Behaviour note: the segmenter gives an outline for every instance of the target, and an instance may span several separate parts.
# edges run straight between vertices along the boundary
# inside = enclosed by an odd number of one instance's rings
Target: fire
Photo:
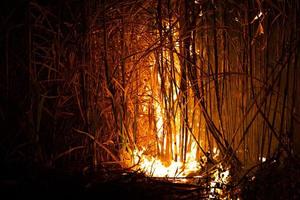
[[[143,172],[148,176],[155,177],[186,177],[191,174],[194,173],[200,172],[200,171],[202,167],[200,163],[201,162],[196,161],[195,158],[196,153],[196,149],[195,147],[193,152],[191,152],[187,153],[187,159],[185,163],[184,163],[180,161],[176,161],[172,160],[170,164],[168,164],[160,159],[157,158],[153,156],[144,155],[144,153],[145,149],[139,151],[139,150],[135,149],[133,153],[133,165],[135,165],[135,169],[137,170],[141,170]]]
[[[202,163],[196,159],[196,148],[192,148],[190,152],[188,152],[186,158],[186,162],[172,160],[169,164],[154,156],[144,154],[145,150],[144,148],[141,150],[135,149],[133,152],[133,161],[132,166],[133,164],[135,170],[140,170],[148,176],[153,177],[179,177],[181,178],[189,176],[192,174],[199,174],[206,163],[207,159],[204,155],[201,159]],[[216,168],[213,172],[213,176],[214,182],[220,182],[226,184],[229,182],[229,170],[224,170],[222,165],[218,164]],[[212,159],[218,158],[219,151],[214,147]]]
[[[183,164],[179,162],[172,161],[170,165],[166,166],[161,160],[156,158],[152,156],[148,156],[143,154],[144,150],[140,151],[136,150],[134,152],[134,161],[137,166],[134,168],[142,170],[147,176],[160,177],[175,177],[181,174],[180,169],[182,168]]]
[[[132,162],[134,170],[143,172],[146,176],[153,177],[162,177],[171,178],[178,182],[186,182],[188,181],[187,177],[192,178],[202,178],[201,173],[206,172],[210,176],[208,185],[209,191],[208,195],[209,199],[228,199],[228,195],[223,191],[230,182],[231,178],[230,173],[230,169],[225,167],[220,163],[214,165],[213,169],[209,171],[210,172],[205,171],[205,165],[207,165],[207,159],[204,155],[201,159],[202,160],[201,164],[196,158],[196,148],[192,148],[190,152],[188,152],[186,158],[186,162],[176,161],[172,160],[169,164],[162,160],[157,157],[149,155],[145,155],[146,150],[144,148],[141,150],[135,149],[133,152],[133,158]],[[217,148],[213,148],[212,154],[211,158],[215,161],[219,158],[219,151]]]
[[[143,84],[144,92],[145,95],[140,97],[142,101],[141,107],[143,112],[141,116],[150,116],[146,119],[149,126],[140,126],[141,129],[148,127],[147,131],[141,131],[142,139],[135,143],[134,148],[130,150],[130,162],[125,164],[133,170],[141,172],[150,177],[166,177],[174,179],[177,182],[186,182],[192,178],[200,178],[203,176],[209,176],[208,190],[211,198],[222,195],[222,186],[228,184],[230,179],[229,169],[223,167],[219,162],[220,158],[219,155],[220,151],[216,147],[212,148],[210,153],[203,151],[215,145],[203,144],[204,128],[199,119],[201,118],[199,110],[196,109],[197,104],[194,100],[190,86],[184,93],[180,89],[182,81],[181,61],[178,55],[174,52],[164,47],[160,55],[151,54],[149,62],[148,75]],[[179,33],[176,26],[172,29],[173,42],[179,40]],[[180,53],[179,45],[175,42],[174,48]],[[157,63],[165,68],[163,72],[159,67]],[[172,26],[165,22],[168,29]],[[214,161],[209,164],[209,160]],[[120,156],[125,157],[125,155]]]

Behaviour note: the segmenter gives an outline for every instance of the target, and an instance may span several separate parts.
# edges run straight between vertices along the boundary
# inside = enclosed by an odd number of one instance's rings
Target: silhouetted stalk
[[[220,128],[221,137],[225,138],[224,137],[224,133],[222,115],[222,110],[221,105],[222,103],[220,98],[219,87],[219,73],[218,48],[217,33],[216,14],[216,5],[212,4],[213,16],[213,37],[214,55],[214,64],[215,66],[213,78],[214,80],[215,92],[217,108],[218,115]]]

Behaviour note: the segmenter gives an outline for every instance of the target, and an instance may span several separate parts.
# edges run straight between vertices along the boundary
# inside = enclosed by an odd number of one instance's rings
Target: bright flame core
[[[143,154],[145,150],[144,149],[140,151],[136,149],[134,150],[133,154],[134,160],[133,158],[134,163],[132,164],[136,165],[135,169],[138,169],[143,171],[147,176],[160,177],[186,177],[191,174],[194,173],[200,172],[201,168],[202,168],[200,164],[200,163],[195,160],[196,151],[195,147],[193,152],[191,152],[187,153],[186,160],[186,162],[184,163],[180,161],[174,161],[173,159],[169,165],[159,159],[152,156],[148,156]]]

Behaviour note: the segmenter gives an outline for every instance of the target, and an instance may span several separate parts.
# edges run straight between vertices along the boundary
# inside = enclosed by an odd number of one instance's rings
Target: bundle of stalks
[[[167,166],[174,162],[188,163],[192,161],[200,163],[203,157],[215,166],[220,162],[230,165],[233,173],[239,173],[265,161],[294,156],[299,153],[299,98],[299,52],[299,2],[295,0],[287,1],[203,1],[165,0],[136,1],[120,0],[91,0],[80,2],[69,0],[52,4],[29,1],[12,10],[3,8],[4,17],[1,23],[1,90],[1,123],[10,130],[0,138],[1,150],[6,162],[28,161],[52,167],[80,162],[95,171],[102,166],[132,167],[135,162],[134,152],[138,151],[161,161]],[[219,161],[210,158],[216,149],[220,150]]]

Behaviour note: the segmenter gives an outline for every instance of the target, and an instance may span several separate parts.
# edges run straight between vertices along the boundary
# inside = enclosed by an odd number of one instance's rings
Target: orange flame
[[[139,151],[140,150],[135,149],[133,153],[133,164],[136,165],[135,169],[140,170],[146,174],[147,176],[160,177],[185,177],[192,173],[196,173],[201,171],[201,166],[199,162],[195,160],[196,151],[195,147],[194,150],[188,153],[187,154],[186,162],[184,163],[180,161],[176,161],[172,160],[170,164],[166,166],[166,163],[159,159],[154,157],[155,156],[148,156],[143,154],[145,150],[144,149]]]

